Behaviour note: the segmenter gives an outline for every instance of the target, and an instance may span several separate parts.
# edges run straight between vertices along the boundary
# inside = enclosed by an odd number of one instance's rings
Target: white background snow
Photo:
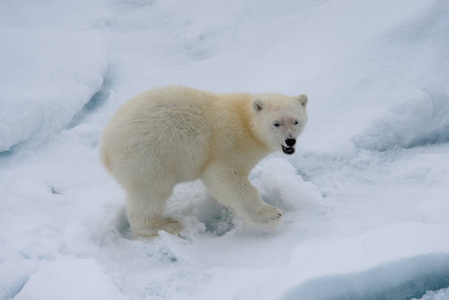
[[[117,0],[4,0],[0,2],[0,299],[409,299],[449,299],[449,2],[444,0],[329,0],[245,1]],[[131,240],[123,208],[123,192],[99,163],[97,149],[100,134],[110,116],[121,104],[141,91],[166,84],[181,84],[218,92],[279,92],[290,95],[309,94],[309,124],[300,139],[297,152],[292,158],[277,153],[260,162],[250,176],[266,201],[282,209],[285,215],[279,228],[269,232],[248,228],[237,215],[216,203],[200,182],[180,185],[168,203],[167,213],[181,220],[185,228],[179,238],[163,233],[155,240]]]

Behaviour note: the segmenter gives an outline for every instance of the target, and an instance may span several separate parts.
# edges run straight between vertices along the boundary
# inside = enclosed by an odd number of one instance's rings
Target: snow
[[[8,0],[0,2],[0,277],[0,299],[381,299],[448,299],[449,279],[449,207],[448,203],[449,145],[449,18],[449,4],[443,1],[359,1],[353,0],[289,1],[157,1],[149,0],[105,1]],[[273,91],[294,95],[305,93],[309,96],[309,124],[298,142],[297,153],[291,157],[276,153],[261,162],[249,176],[265,200],[284,211],[280,227],[270,231],[247,227],[233,212],[217,203],[200,182],[179,185],[168,203],[166,213],[180,220],[185,227],[179,238],[163,232],[154,240],[132,240],[123,206],[124,193],[99,163],[97,149],[100,134],[113,112],[125,101],[143,90],[167,84],[183,84],[218,92],[242,91],[255,92]]]
[[[8,151],[14,146],[33,137],[36,141],[46,141],[50,135],[59,131],[68,125],[74,117],[101,87],[107,67],[106,49],[102,36],[95,32],[69,32],[56,30],[46,30],[23,28],[18,28],[1,25],[0,30],[1,50],[0,67],[2,71],[0,75],[0,86],[2,93],[0,100],[0,134],[2,138],[0,144],[0,151]]]
[[[442,289],[438,291],[430,291],[425,294],[420,300],[444,300],[448,298],[449,298],[449,288],[445,288],[447,289]]]
[[[113,284],[111,280],[105,273],[102,267],[93,259],[87,259],[74,258],[65,260],[57,260],[42,268],[38,273],[31,276],[21,291],[14,299],[109,299],[124,299],[117,287]],[[47,286],[50,282],[53,288],[41,288]]]

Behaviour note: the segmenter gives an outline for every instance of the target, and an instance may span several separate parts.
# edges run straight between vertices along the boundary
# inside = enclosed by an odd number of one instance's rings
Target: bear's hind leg
[[[177,234],[182,230],[182,226],[180,222],[171,218],[163,217],[162,214],[167,200],[170,196],[173,190],[174,184],[152,182],[151,184],[139,185],[143,188],[133,188],[131,192],[128,193],[127,202],[127,214],[131,227],[132,232],[136,238],[140,237],[149,238],[156,237],[159,231],[163,230],[171,234]]]

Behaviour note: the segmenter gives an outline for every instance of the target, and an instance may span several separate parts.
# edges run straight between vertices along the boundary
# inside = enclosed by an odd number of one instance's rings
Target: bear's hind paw
[[[159,226],[156,227],[160,230],[163,230],[171,234],[178,234],[182,231],[183,227],[181,223],[178,221],[172,218],[164,218],[166,219],[162,219],[162,221]]]
[[[151,221],[149,227],[146,228],[133,230],[134,236],[142,238],[153,238],[157,237],[160,230],[166,231],[168,233],[176,235],[180,233],[183,228],[182,224],[178,221],[172,218],[164,218]]]

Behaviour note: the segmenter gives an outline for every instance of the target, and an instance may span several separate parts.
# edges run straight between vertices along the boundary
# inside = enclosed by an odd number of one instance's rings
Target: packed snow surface
[[[0,5],[0,300],[11,299],[418,299],[431,300],[449,299],[449,17],[449,1],[391,0],[369,1],[347,0],[230,1],[130,0],[55,1],[49,0],[3,0]],[[126,100],[144,90],[168,84],[181,84],[218,92],[279,92],[291,95],[308,94],[309,123],[293,157],[275,153],[261,162],[249,176],[265,200],[283,211],[283,220],[277,230],[265,231],[247,227],[232,211],[218,204],[199,181],[178,186],[167,204],[166,213],[182,221],[184,229],[179,237],[162,232],[153,240],[132,240],[124,208],[124,193],[99,163],[97,146],[101,132],[113,112]]]

